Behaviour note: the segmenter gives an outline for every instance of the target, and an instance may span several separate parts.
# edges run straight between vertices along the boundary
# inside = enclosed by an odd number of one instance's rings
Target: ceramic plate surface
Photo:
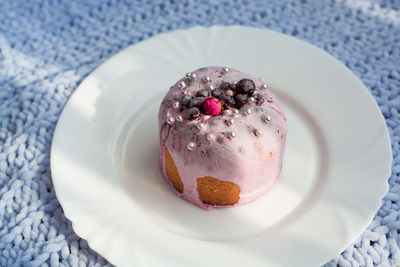
[[[388,132],[383,116],[367,89],[345,66],[324,52],[300,40],[268,30],[235,26],[229,27],[216,26],[209,28],[198,27],[163,34],[129,47],[107,61],[91,74],[76,90],[63,110],[55,131],[51,153],[51,167],[56,194],[76,233],[88,241],[91,247],[117,266],[317,266],[323,264],[339,254],[365,230],[380,206],[382,198],[387,191],[387,179],[390,175],[392,154]],[[173,84],[187,72],[209,65],[227,66],[266,80],[274,94],[280,99],[288,120],[287,145],[282,173],[278,182],[265,196],[245,206],[207,211],[175,196],[168,183],[159,175],[158,160],[158,135],[157,112],[162,97]]]

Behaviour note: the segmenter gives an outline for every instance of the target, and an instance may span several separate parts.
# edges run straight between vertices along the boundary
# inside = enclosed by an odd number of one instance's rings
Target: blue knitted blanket
[[[400,263],[400,95],[400,0],[365,1],[345,0],[316,1],[308,0],[241,1],[149,0],[106,0],[82,1],[60,0],[1,0],[0,5],[0,266],[98,266],[109,265],[106,260],[88,247],[87,243],[75,234],[56,197],[52,183],[49,162],[52,135],[59,116],[68,98],[83,79],[108,58],[128,46],[160,33],[196,25],[233,24],[267,28],[285,33],[307,41],[323,49],[344,63],[362,80],[375,98],[386,120],[390,134],[394,157],[392,175],[389,180],[390,188],[379,211],[366,231],[339,256],[326,264],[344,266],[392,266]]]

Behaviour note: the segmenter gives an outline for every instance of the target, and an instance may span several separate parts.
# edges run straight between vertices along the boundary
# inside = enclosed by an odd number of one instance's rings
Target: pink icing
[[[225,181],[233,182],[240,187],[240,198],[237,205],[245,204],[254,200],[268,191],[278,178],[281,171],[287,131],[286,119],[279,103],[270,90],[261,89],[263,81],[233,69],[226,73],[222,72],[222,67],[213,66],[199,69],[193,72],[197,77],[194,81],[183,77],[171,88],[162,101],[159,111],[160,149],[159,165],[162,175],[166,178],[166,173],[164,161],[164,149],[166,145],[174,160],[184,186],[183,194],[176,193],[205,209],[209,209],[214,207],[201,202],[197,190],[196,178],[200,177],[209,176]],[[239,109],[239,114],[226,114],[215,116],[204,115],[200,120],[190,120],[176,121],[170,125],[166,122],[169,117],[175,118],[179,115],[186,119],[185,112],[173,107],[173,103],[180,100],[183,93],[195,96],[198,91],[206,88],[206,84],[201,79],[208,75],[211,79],[207,86],[211,85],[218,88],[222,82],[234,83],[242,79],[252,79],[256,85],[256,93],[260,94],[267,100],[260,106],[249,102]],[[236,137],[230,139],[227,135],[232,131],[236,132]],[[210,133],[215,137],[212,141],[207,140],[206,135]],[[186,149],[189,143],[194,143],[195,147],[191,150]],[[229,125],[225,122],[229,119],[234,119],[234,124]],[[249,108],[251,109],[251,114],[247,116],[243,112]],[[255,130],[261,130],[262,134],[258,136],[254,135]],[[182,81],[187,85],[182,88],[177,85]],[[204,123],[204,127],[200,129],[196,126],[200,123]],[[267,116],[272,119],[268,122],[264,120]]]

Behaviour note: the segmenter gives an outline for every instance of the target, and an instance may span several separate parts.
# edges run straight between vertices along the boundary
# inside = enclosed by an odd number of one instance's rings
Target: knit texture
[[[358,240],[340,255],[326,265],[331,266],[392,266],[400,263],[400,153],[400,0],[367,1],[335,0],[328,1],[296,0],[252,1],[137,0],[105,0],[83,1],[61,0],[1,0],[0,5],[0,266],[100,266],[109,265],[106,260],[88,247],[87,243],[75,234],[54,193],[49,163],[51,142],[55,126],[66,101],[83,79],[108,58],[128,46],[163,32],[199,25],[230,25],[237,24],[271,29],[288,34],[307,41],[323,49],[341,61],[361,79],[377,101],[389,127],[394,159],[389,191],[371,224]]]

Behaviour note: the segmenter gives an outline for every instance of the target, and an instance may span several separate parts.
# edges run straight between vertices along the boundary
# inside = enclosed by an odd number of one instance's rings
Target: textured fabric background
[[[347,65],[365,84],[374,96],[384,115],[390,132],[394,156],[393,173],[389,180],[390,189],[372,223],[358,240],[328,265],[351,266],[392,266],[400,263],[400,153],[400,0],[386,1],[307,1],[222,1],[132,0],[79,1],[57,0],[46,1],[2,0],[0,4],[0,266],[80,266],[84,265],[97,266],[109,265],[107,261],[90,249],[85,241],[79,238],[72,230],[70,221],[65,217],[53,189],[49,164],[50,150],[53,132],[61,111],[68,98],[83,79],[105,60],[125,47],[163,32],[195,25],[236,24],[266,28],[292,35],[309,42],[323,49]]]

